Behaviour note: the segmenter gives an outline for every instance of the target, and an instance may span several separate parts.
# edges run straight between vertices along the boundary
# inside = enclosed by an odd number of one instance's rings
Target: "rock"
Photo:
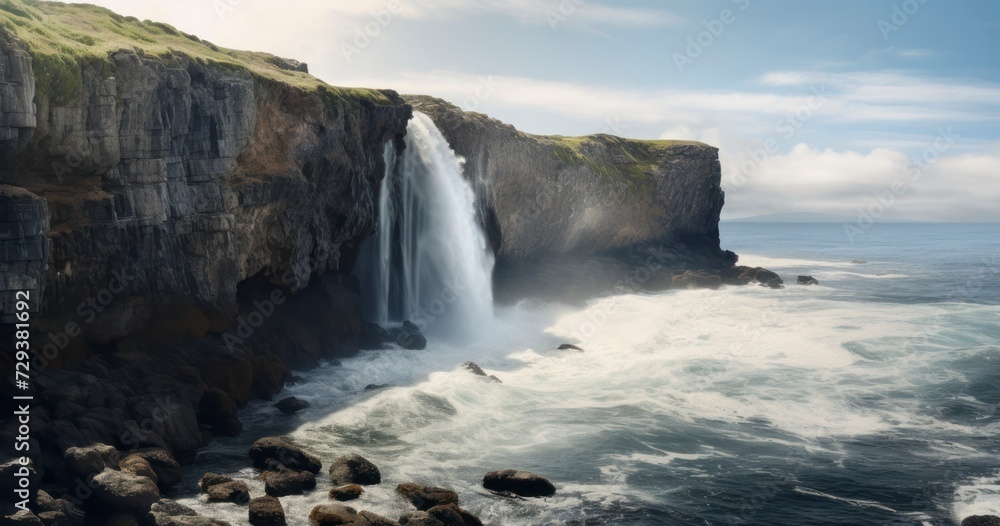
[[[455,504],[442,504],[434,507],[428,510],[427,514],[431,517],[437,520],[446,526],[483,526],[481,521],[476,517],[470,513],[462,509]]]
[[[174,517],[160,514],[156,516],[156,526],[232,526],[228,522],[212,518],[197,516],[184,516]]]
[[[225,483],[234,482],[231,477],[211,472],[206,472],[199,481],[199,486],[202,493],[205,493],[212,486]]]
[[[322,504],[314,507],[310,513],[309,518],[311,526],[325,526],[348,525],[353,524],[358,515],[355,509],[345,506],[337,504]]]
[[[171,516],[197,516],[197,514],[194,510],[171,499],[162,498],[151,506],[150,513],[154,515],[161,514]]]
[[[64,451],[64,460],[67,468],[73,475],[84,477],[91,474],[100,473],[107,468],[119,470],[118,458],[119,454],[115,447],[104,444],[96,444],[88,447],[72,447]]]
[[[461,367],[473,374],[477,376],[484,377],[494,382],[498,383],[502,383],[502,381],[494,375],[489,375],[477,364],[471,361],[466,361],[468,362],[463,363]]]
[[[148,478],[106,468],[102,472],[93,477],[92,484],[94,502],[104,510],[112,512],[123,512],[136,514],[142,516],[149,512],[150,508],[160,497],[159,490],[156,484]]]
[[[348,501],[357,499],[363,494],[363,487],[358,484],[348,484],[346,485],[338,486],[330,489],[328,494],[330,499],[340,501]]]
[[[490,472],[485,475],[483,482],[483,487],[489,490],[497,492],[507,492],[524,497],[546,497],[555,494],[556,490],[555,486],[548,480],[531,472],[509,469],[507,470]]]
[[[183,478],[183,471],[180,465],[171,453],[161,448],[148,448],[146,449],[137,450],[134,454],[146,460],[156,474],[158,486],[162,489],[167,489],[175,486],[180,483]]]
[[[368,485],[380,484],[381,480],[381,475],[379,469],[371,462],[357,454],[348,454],[340,457],[333,461],[329,469],[329,473],[333,483],[337,485],[353,484]]]
[[[252,499],[249,504],[249,524],[253,526],[285,526],[286,522],[285,513],[282,504],[278,498],[271,496],[265,496]]]
[[[35,514],[44,526],[74,526],[74,523],[64,511],[47,511],[41,512]],[[82,517],[77,522],[82,525]]]
[[[426,348],[427,341],[417,326],[413,323],[409,321],[404,321],[402,328],[395,331],[395,341],[402,348],[410,350],[422,350]]]
[[[368,511],[360,511],[352,525],[355,526],[399,526],[399,523],[390,519]]]
[[[306,401],[297,398],[293,396],[285,398],[274,404],[275,407],[284,414],[293,414],[307,408],[311,405]]]
[[[979,515],[977,516],[969,516],[962,520],[961,526],[1000,526],[1000,517],[991,515]]]
[[[820,283],[816,279],[811,276],[805,275],[798,275],[797,278],[797,283],[803,285],[817,285]]]
[[[249,455],[258,469],[265,469],[267,459],[275,460],[294,471],[307,471],[314,474],[321,470],[322,464],[319,458],[290,443],[286,439],[279,437],[265,437],[256,441],[250,448]]]
[[[757,282],[761,285],[777,289],[783,287],[783,280],[775,273],[766,269],[759,267],[733,266],[722,273],[723,281],[728,284],[745,285],[753,282]]]
[[[228,502],[243,505],[248,504],[250,500],[249,489],[245,482],[237,481],[233,481],[209,486],[206,492],[207,496],[209,502]]]
[[[45,526],[39,517],[27,510],[20,510],[15,513],[6,514],[0,517],[4,525],[17,526]]]
[[[22,465],[19,458],[9,460],[0,465],[0,495],[12,497],[15,489],[21,489],[15,474],[22,472],[26,470],[28,474],[27,479],[29,487],[37,489],[40,477],[34,466],[34,462],[29,457],[26,465]],[[37,499],[39,494],[32,492],[31,498]]]
[[[141,476],[147,477],[155,483],[158,481],[158,477],[148,461],[140,455],[133,454],[126,457],[119,462],[120,470],[124,472],[130,473]]]
[[[675,288],[698,289],[702,288],[713,289],[718,289],[722,283],[722,277],[706,272],[689,270],[680,275],[671,276],[671,287]]]
[[[393,341],[393,337],[387,330],[375,323],[364,321],[361,328],[360,343],[361,349],[370,350],[381,350],[384,346],[384,344]]]
[[[306,471],[295,471],[288,469],[280,471],[264,471],[260,478],[264,481],[266,494],[270,496],[279,497],[297,494],[301,494],[316,487],[316,478],[313,473]]]
[[[199,407],[199,421],[210,425],[214,435],[221,436],[238,436],[242,431],[242,424],[239,419],[236,402],[224,391],[218,388],[210,388],[203,395]]]
[[[396,492],[412,504],[419,510],[426,511],[436,506],[446,504],[458,504],[458,494],[454,491],[443,488],[430,486],[423,486],[413,483],[405,483],[397,486]]]
[[[445,524],[436,518],[424,511],[417,511],[413,512],[408,512],[402,515],[399,522],[401,525],[408,526],[445,526]]]
[[[392,386],[389,384],[368,384],[364,387],[364,391],[370,391],[382,389]]]
[[[558,350],[575,350],[583,352],[585,350],[575,345],[567,343],[562,343],[564,344],[559,345],[557,349]]]

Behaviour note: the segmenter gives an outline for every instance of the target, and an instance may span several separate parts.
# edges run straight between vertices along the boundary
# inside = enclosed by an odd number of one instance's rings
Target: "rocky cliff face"
[[[575,138],[524,134],[509,125],[477,113],[467,112],[442,100],[424,96],[404,96],[414,109],[432,117],[455,151],[466,159],[465,174],[474,182],[500,258],[519,258],[558,254],[591,255],[619,251],[639,244],[690,242],[719,250],[718,220],[724,202],[717,148],[700,143],[683,141],[641,141],[602,135]]]

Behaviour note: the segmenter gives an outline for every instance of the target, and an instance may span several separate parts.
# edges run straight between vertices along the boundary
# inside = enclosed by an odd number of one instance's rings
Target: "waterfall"
[[[493,257],[482,229],[478,223],[473,190],[462,174],[463,159],[457,156],[430,118],[423,113],[415,112],[408,124],[404,152],[397,158],[390,144],[385,148],[386,173],[382,182],[378,201],[379,215],[376,235],[367,241],[358,264],[358,272],[364,292],[366,317],[384,326],[412,321],[424,332],[458,338],[469,336],[492,318],[493,309],[491,280]]]

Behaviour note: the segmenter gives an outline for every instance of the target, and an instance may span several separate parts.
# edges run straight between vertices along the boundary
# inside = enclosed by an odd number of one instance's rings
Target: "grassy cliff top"
[[[75,76],[79,75],[79,66],[93,63],[111,65],[110,55],[120,50],[130,50],[145,56],[167,58],[180,55],[202,64],[249,71],[255,77],[277,81],[306,90],[319,90],[338,98],[385,104],[391,101],[377,90],[333,87],[305,72],[293,70],[297,63],[265,53],[233,50],[219,47],[166,24],[119,15],[107,9],[89,4],[71,4],[33,0],[0,0],[0,23],[26,45],[32,56],[39,92],[49,92],[58,103],[59,95],[76,87]]]

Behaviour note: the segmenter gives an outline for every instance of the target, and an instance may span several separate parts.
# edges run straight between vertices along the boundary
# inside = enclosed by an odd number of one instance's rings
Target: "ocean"
[[[473,344],[456,344],[431,338],[426,351],[376,350],[301,374],[306,380],[282,392],[310,401],[312,407],[294,416],[280,415],[268,402],[255,402],[242,412],[244,436],[217,440],[199,453],[179,497],[202,514],[245,525],[246,506],[201,502],[195,481],[205,471],[225,472],[246,480],[255,496],[264,492],[245,454],[251,441],[264,435],[286,434],[327,461],[343,453],[358,452],[381,467],[383,482],[349,505],[395,518],[410,508],[392,492],[398,483],[415,482],[452,488],[460,494],[460,504],[492,525],[952,524],[969,515],[1000,513],[1000,224],[876,224],[850,239],[841,224],[722,223],[722,246],[740,254],[740,264],[769,267],[786,279],[783,290],[752,286],[639,294],[608,294],[581,307],[528,301],[496,309],[494,324],[484,325]],[[515,500],[493,496],[480,487],[484,472],[509,468],[530,470],[551,479],[559,492],[550,499]],[[282,498],[290,525],[305,525],[312,506],[327,501],[325,471],[314,493]],[[472,360],[503,381],[495,383],[462,370],[461,363]],[[815,276],[819,286],[795,285],[799,274]],[[578,344],[585,352],[555,350],[563,342]]]

